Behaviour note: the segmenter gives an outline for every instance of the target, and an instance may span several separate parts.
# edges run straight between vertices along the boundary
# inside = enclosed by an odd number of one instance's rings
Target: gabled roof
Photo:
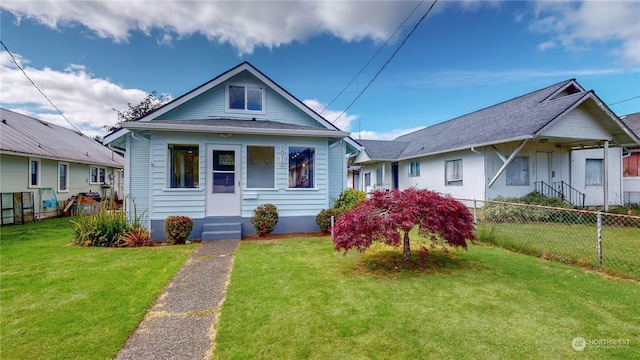
[[[364,147],[363,151],[367,154],[370,159],[383,160],[390,160],[397,159],[405,150],[410,143],[403,141],[396,141],[374,140],[359,140],[359,143]]]
[[[225,81],[242,72],[247,71],[301,110],[306,114],[315,120],[326,129],[343,132],[330,122],[303,103],[252,65],[246,61],[221,74],[201,85],[179,97],[141,118],[138,122],[149,122],[211,89],[221,84]],[[105,142],[110,142],[125,134],[129,131],[121,131],[119,132],[113,132],[105,137]],[[361,147],[357,142],[349,137],[345,137],[346,142],[358,151]],[[120,123],[125,128],[129,127],[130,123]]]
[[[634,113],[620,116],[620,118],[625,125],[634,133],[636,134],[636,136],[640,137],[640,112],[636,113]]]
[[[410,143],[396,159],[405,159],[484,146],[513,141],[536,138],[564,115],[586,101],[594,101],[619,128],[625,137],[635,141],[634,136],[626,127],[606,106],[592,91],[586,91],[572,78],[495,105],[395,138],[394,142]],[[370,147],[365,151],[373,151]]]
[[[90,138],[69,129],[8,110],[0,107],[1,122],[0,127],[0,151],[5,154],[36,157],[121,168],[125,165],[123,157]]]

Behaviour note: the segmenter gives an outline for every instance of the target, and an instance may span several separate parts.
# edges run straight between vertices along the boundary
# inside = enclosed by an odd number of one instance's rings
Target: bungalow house
[[[404,189],[410,187],[426,188],[462,199],[490,200],[499,197],[519,197],[536,190],[551,196],[560,196],[577,206],[618,205],[622,204],[622,148],[639,144],[640,140],[592,91],[585,91],[573,78],[489,107],[401,136],[391,141],[358,140],[364,148],[353,160],[352,166],[359,166],[359,173],[355,175],[356,188],[365,190],[393,188]]]
[[[250,221],[255,207],[270,202],[278,207],[279,221],[274,233],[318,231],[314,219],[322,209],[327,208],[346,186],[347,155],[360,149],[359,144],[246,61],[135,121],[120,123],[121,128],[105,137],[105,143],[125,150],[125,190],[130,216],[141,216],[150,229],[154,240],[164,240],[163,222],[169,215],[189,216],[195,222],[191,237],[206,240],[238,237],[255,233]]]
[[[623,177],[624,199],[624,204],[631,204],[640,205],[640,146],[634,146],[626,149],[626,153],[623,156]],[[640,137],[640,112],[621,116],[620,119],[633,131],[636,136]]]
[[[102,198],[111,196],[118,191],[124,165],[123,157],[115,152],[90,138],[72,130],[5,109],[0,107],[0,187],[2,207],[2,224],[19,223],[35,219],[59,215],[65,200],[79,193],[97,193]]]

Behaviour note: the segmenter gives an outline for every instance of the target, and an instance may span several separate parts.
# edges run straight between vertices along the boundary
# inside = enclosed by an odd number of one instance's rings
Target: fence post
[[[334,224],[334,217],[332,214],[331,219],[331,238],[333,242],[334,236],[334,228],[333,230]]]
[[[477,232],[478,228],[477,210],[477,200],[473,200],[473,219],[475,231]]]
[[[602,270],[603,267],[603,258],[602,237],[602,214],[599,210],[597,213],[597,247],[598,253],[599,265]]]

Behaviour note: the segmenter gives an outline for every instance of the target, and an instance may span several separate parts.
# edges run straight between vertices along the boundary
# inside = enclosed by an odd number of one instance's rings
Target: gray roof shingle
[[[69,129],[40,120],[2,108],[0,108],[0,116],[2,120],[0,124],[0,149],[5,152],[37,157],[44,157],[68,161],[123,168],[124,164],[123,157],[90,138]]]
[[[640,112],[636,113],[634,113],[621,116],[620,117],[620,118],[623,122],[636,136],[640,138]]]
[[[388,159],[395,159],[399,157],[407,147],[410,142],[400,141],[370,140],[357,140],[363,147],[364,145],[364,150],[371,159],[381,160]]]

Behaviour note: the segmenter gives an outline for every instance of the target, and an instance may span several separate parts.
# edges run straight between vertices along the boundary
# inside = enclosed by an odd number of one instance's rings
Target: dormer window
[[[231,84],[227,86],[227,111],[232,112],[264,113],[265,93],[263,86],[244,84]]]

